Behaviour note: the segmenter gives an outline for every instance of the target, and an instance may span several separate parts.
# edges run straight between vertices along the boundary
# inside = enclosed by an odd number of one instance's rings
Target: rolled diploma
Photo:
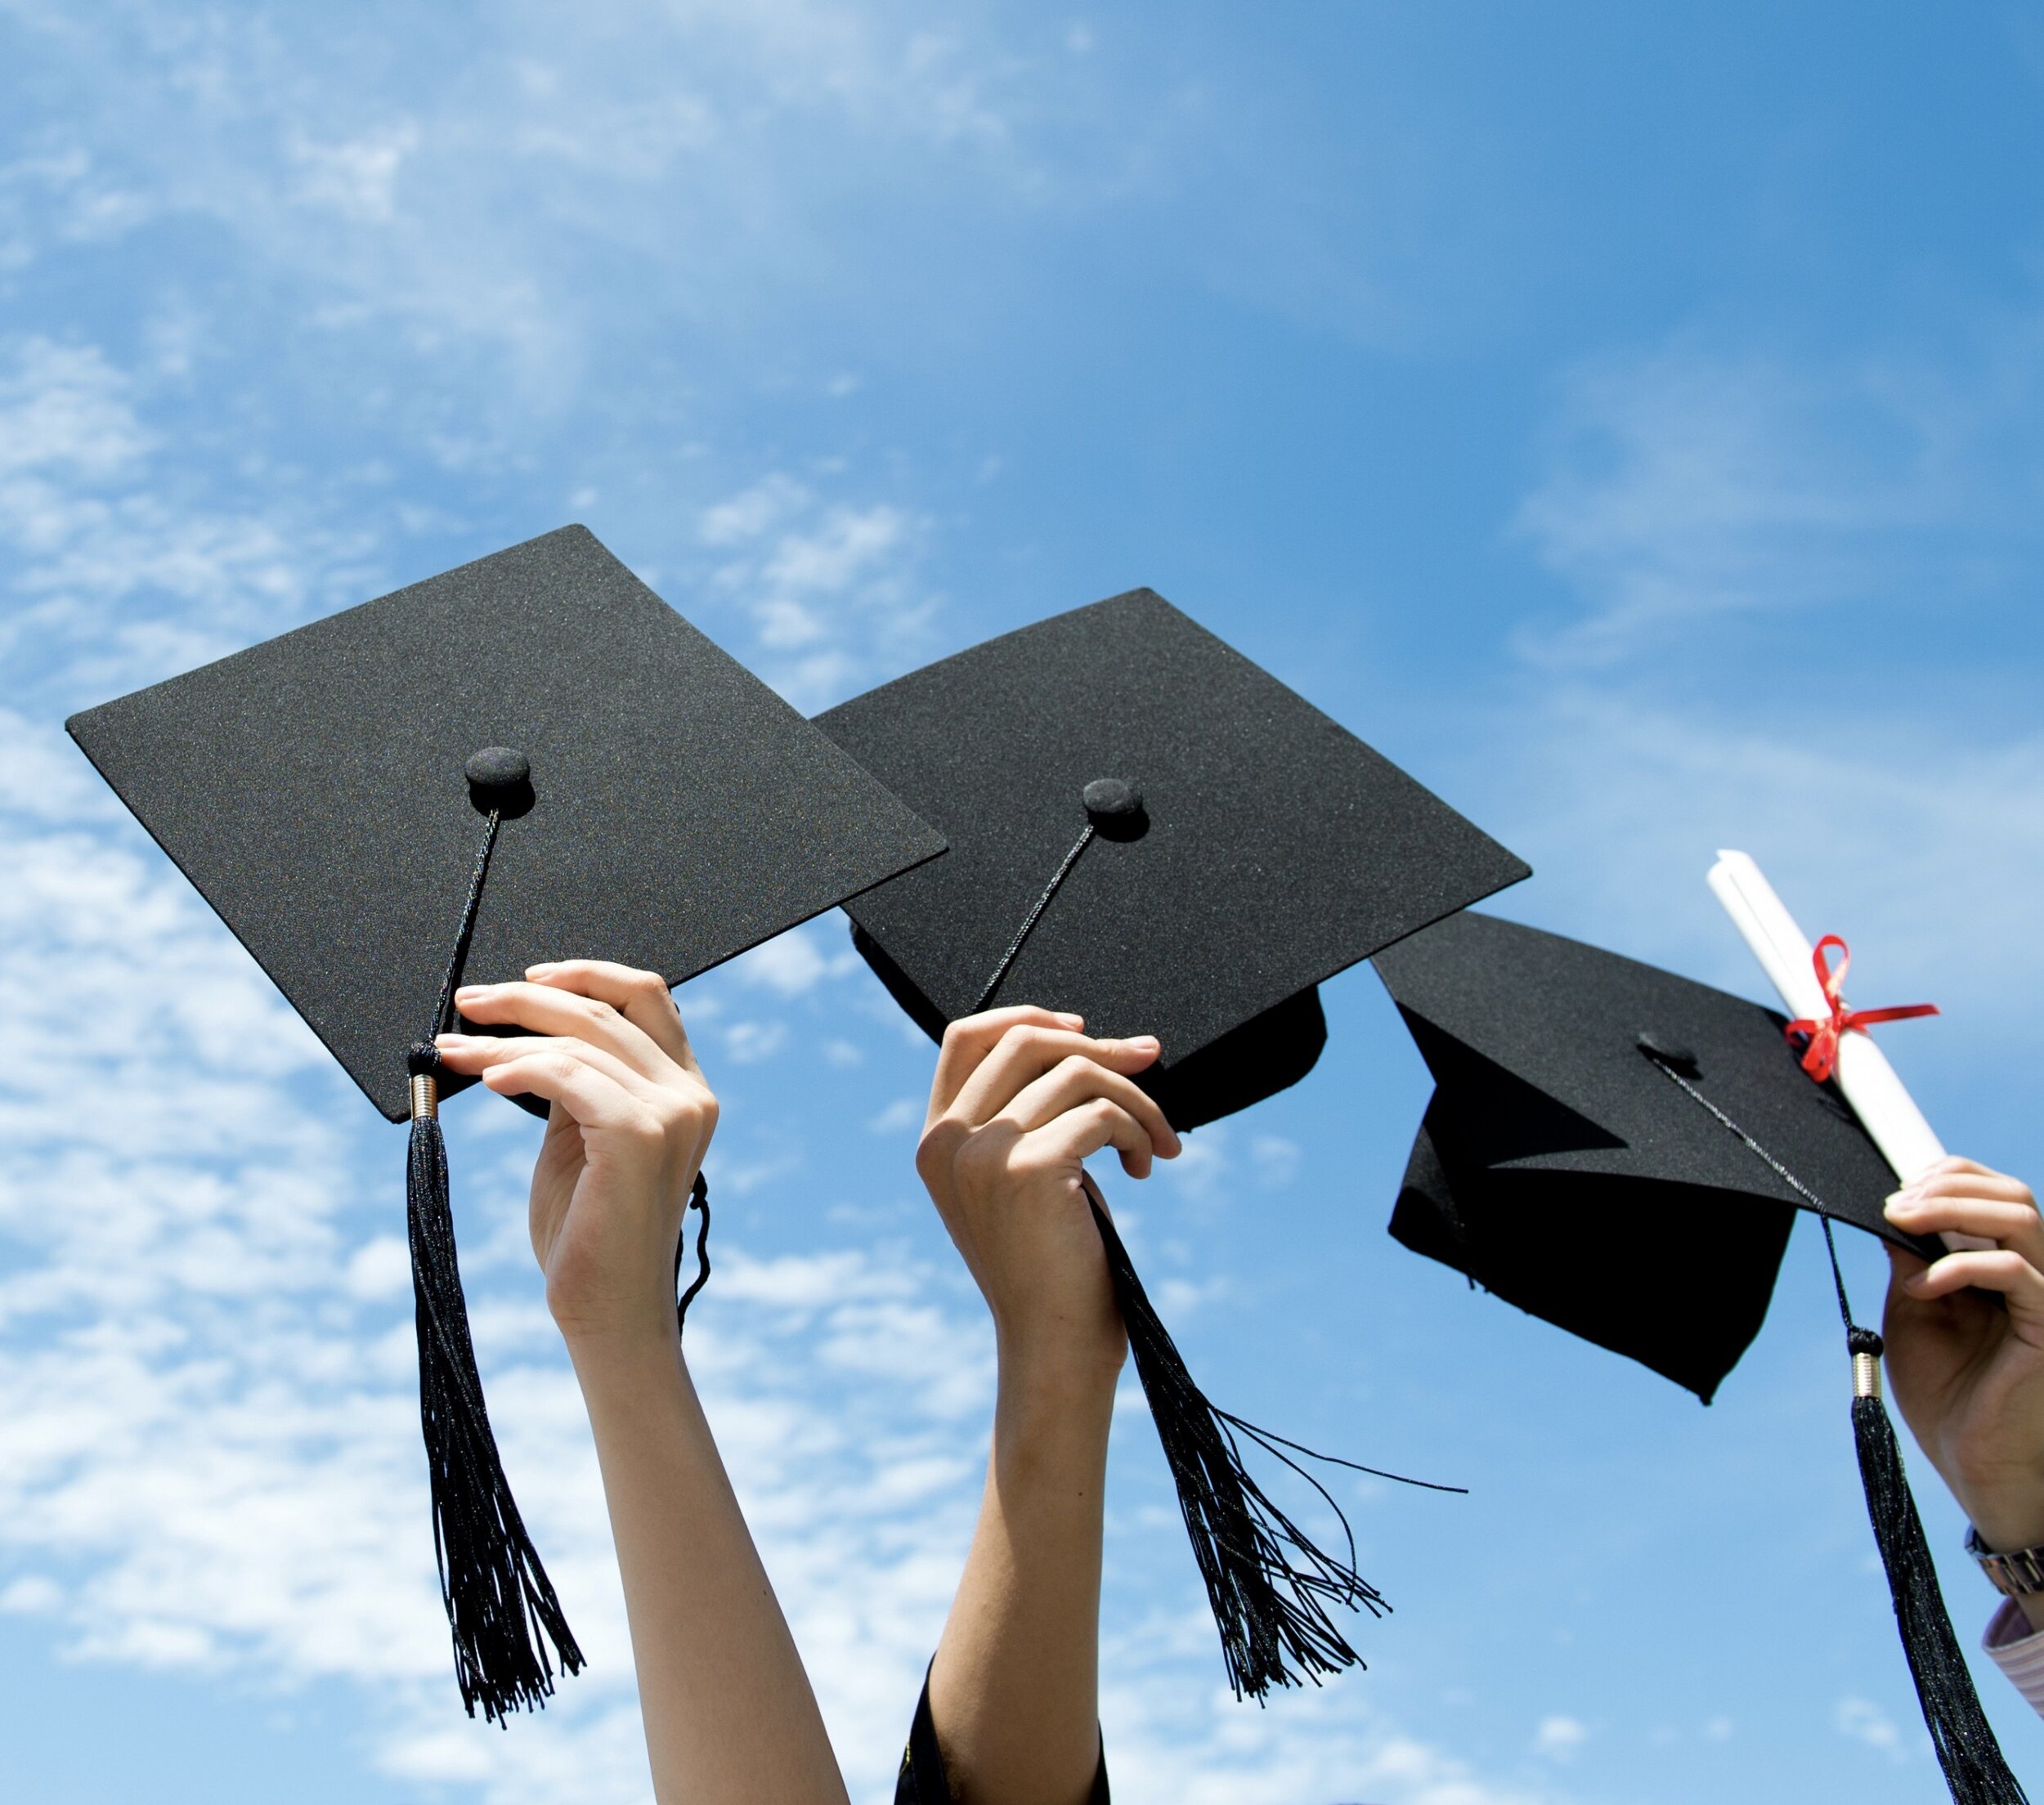
[[[1741,852],[1722,850],[1707,877],[1710,887],[1753,952],[1792,1018],[1823,1019],[1830,1010],[1813,966],[1813,948],[1751,858]],[[1838,1087],[1898,1177],[1906,1183],[1945,1154],[1945,1149],[1876,1042],[1862,1031],[1840,1035],[1836,1070]],[[1943,1238],[1949,1248],[1988,1247],[1995,1243],[1973,1237],[1947,1234]]]

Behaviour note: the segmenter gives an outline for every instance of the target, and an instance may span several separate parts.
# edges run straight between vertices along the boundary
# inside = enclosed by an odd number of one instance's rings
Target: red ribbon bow
[[[1836,1068],[1840,1035],[1848,1031],[1862,1031],[1866,1024],[1939,1014],[1937,1005],[1922,1004],[1866,1010],[1849,1010],[1840,993],[1850,965],[1850,951],[1842,937],[1828,934],[1818,943],[1813,952],[1813,965],[1831,1012],[1826,1020],[1798,1019],[1786,1024],[1785,1033],[1792,1041],[1800,1037],[1808,1041],[1800,1064],[1818,1083],[1829,1080]],[[1827,951],[1835,947],[1840,956],[1835,970],[1828,963]]]

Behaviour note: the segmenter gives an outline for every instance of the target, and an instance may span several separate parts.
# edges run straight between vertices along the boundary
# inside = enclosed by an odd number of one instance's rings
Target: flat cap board
[[[322,620],[187,674],[74,716],[68,728],[90,759],[381,1110],[394,1121],[408,1113],[406,1049],[428,1032],[480,842],[483,817],[472,805],[464,764],[482,748],[508,746],[530,759],[528,810],[502,824],[464,969],[473,980],[504,979],[544,959],[616,959],[679,983],[944,849],[942,838],[794,710],[644,586],[585,528],[572,526]]]
[[[1679,1059],[1687,1081],[1822,1199],[1835,1218],[1922,1252],[1924,1245],[1889,1229],[1880,1211],[1894,1176],[1834,1086],[1812,1082],[1783,1036],[1784,1017],[1747,1001],[1585,944],[1481,914],[1464,913],[1426,929],[1374,959],[1437,1084],[1404,1180],[1391,1232],[1533,1314],[1642,1362],[1708,1399],[1760,1328],[1800,1195],[1640,1049],[1643,1032]]]
[[[970,1011],[1088,820],[1087,786],[1113,778],[1141,798],[1127,830],[1105,824],[1042,913],[993,999],[1076,1010],[1101,1035],[1156,1034],[1164,1045],[1159,1079],[1277,1010],[1285,1012],[1236,1042],[1244,1082],[1230,1107],[1302,1076],[1324,1030],[1312,987],[1393,941],[1529,873],[1525,864],[1357,738],[1154,593],[1140,589],[1037,623],[903,677],[828,711],[817,723],[949,840],[949,855],[863,895],[849,907],[863,948],[905,1008],[933,1032]]]

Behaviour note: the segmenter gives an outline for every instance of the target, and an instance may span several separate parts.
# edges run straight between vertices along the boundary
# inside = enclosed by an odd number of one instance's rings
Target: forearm
[[[988,1477],[975,1539],[930,1677],[932,1713],[951,1780],[969,1805],[1081,1805],[1089,1796],[1098,1760],[1097,1641],[1105,1460],[1114,1392],[1113,1374],[1052,1375],[1004,1359]]]
[[[804,1668],[752,1541],[673,1334],[572,1340],[571,1349],[590,1415],[624,1586],[656,1797],[664,1805],[751,1805],[764,1798],[799,1805],[842,1805],[847,1797]]]

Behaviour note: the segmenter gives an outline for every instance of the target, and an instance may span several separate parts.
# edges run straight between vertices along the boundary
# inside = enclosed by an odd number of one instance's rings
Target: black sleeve
[[[916,1709],[898,1780],[894,1805],[953,1805],[953,1796],[937,1740],[930,1707],[927,1677]],[[1109,1783],[1103,1746],[1088,1805],[1110,1805]]]

